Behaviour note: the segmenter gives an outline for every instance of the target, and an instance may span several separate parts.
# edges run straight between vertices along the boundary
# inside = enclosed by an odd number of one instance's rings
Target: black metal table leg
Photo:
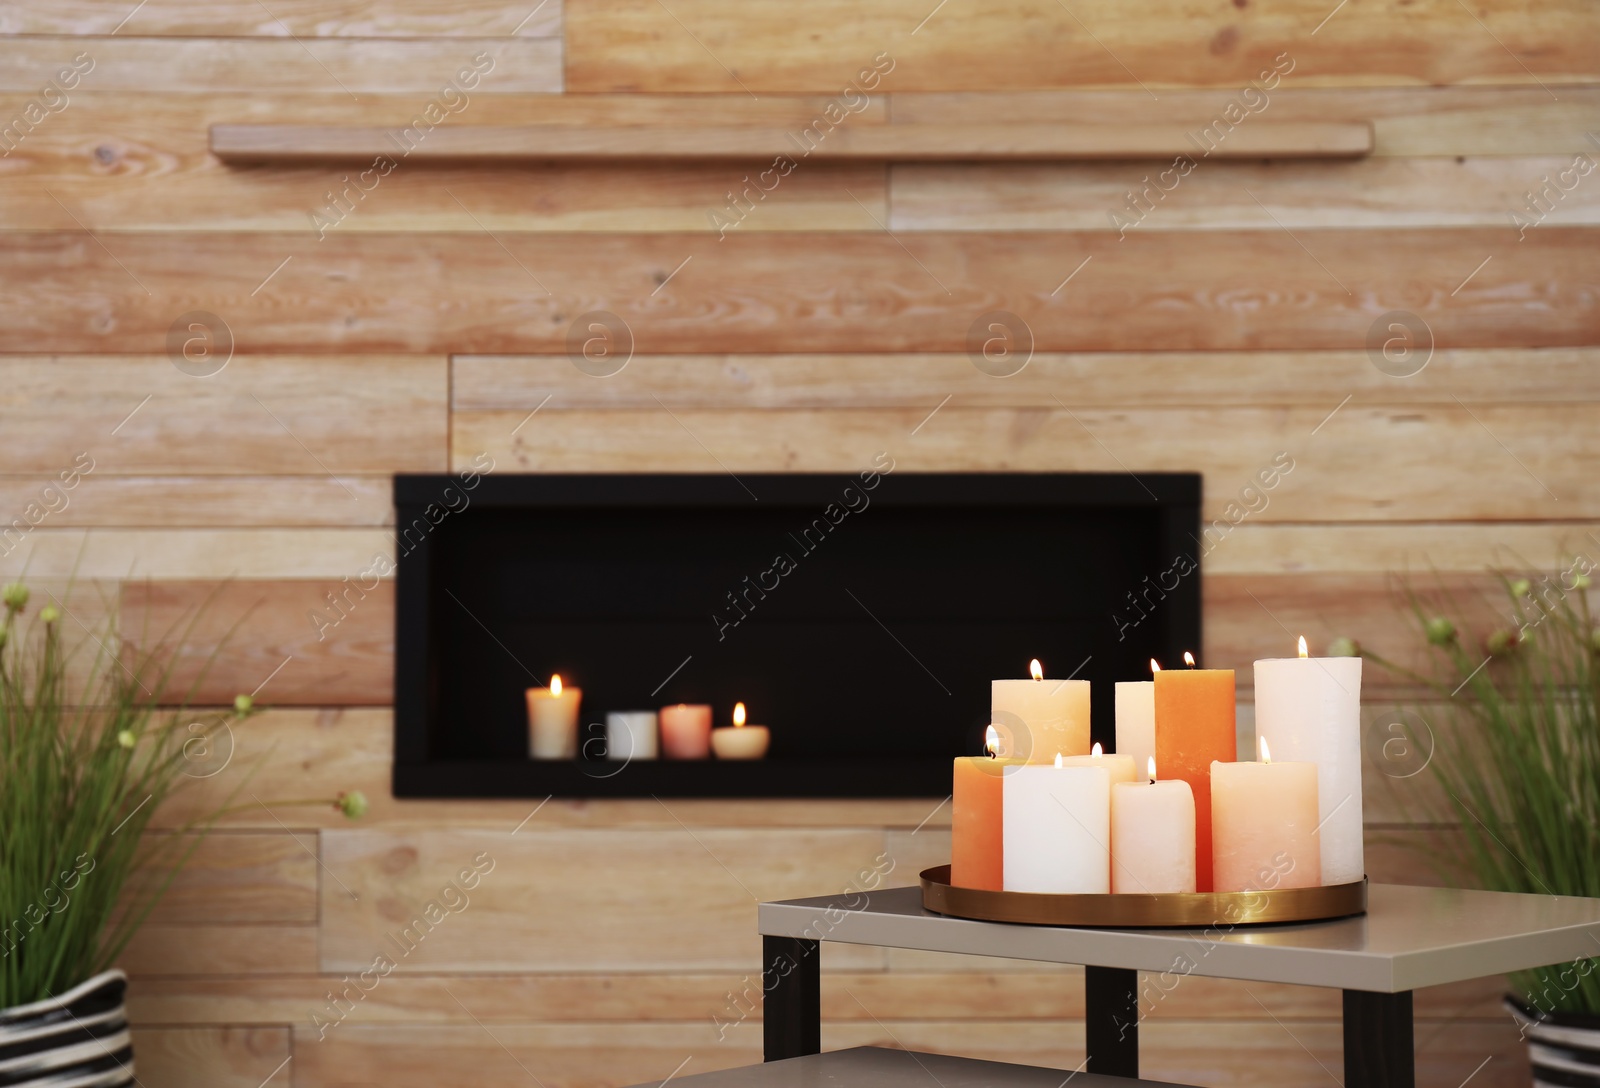
[[[820,958],[819,941],[768,935],[763,937],[764,1043],[764,1061],[771,1061],[819,1053],[821,1048]]]
[[[1139,1062],[1138,1047],[1138,974],[1137,970],[1087,966],[1085,972],[1087,1071],[1091,1073],[1137,1078]]]
[[[1415,1083],[1412,993],[1408,991],[1392,994],[1345,990],[1343,996],[1344,1088],[1414,1088]]]

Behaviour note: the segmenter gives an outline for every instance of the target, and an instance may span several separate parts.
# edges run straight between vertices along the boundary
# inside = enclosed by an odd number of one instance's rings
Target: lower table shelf
[[[860,1047],[673,1079],[682,1088],[818,1088],[930,1088],[931,1083],[946,1088],[1061,1088],[1064,1072],[1060,1070],[874,1047]],[[1080,1073],[1070,1075],[1074,1088],[1133,1088],[1158,1082]],[[635,1088],[659,1088],[655,1082]]]

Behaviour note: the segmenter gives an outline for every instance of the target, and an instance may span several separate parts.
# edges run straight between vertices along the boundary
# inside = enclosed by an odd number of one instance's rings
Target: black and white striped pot
[[[124,1006],[127,979],[123,971],[111,969],[54,998],[28,1005],[0,1010],[0,1088],[117,1088],[135,1083],[132,1046]]]
[[[1555,1012],[1539,1014],[1516,998],[1507,997],[1506,1006],[1521,1027],[1528,1046],[1535,1088],[1600,1088],[1600,1016],[1585,1013]]]

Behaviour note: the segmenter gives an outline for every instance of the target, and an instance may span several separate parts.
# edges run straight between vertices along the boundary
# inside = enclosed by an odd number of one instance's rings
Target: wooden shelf
[[[553,162],[764,161],[784,154],[794,159],[903,162],[983,161],[1164,160],[1184,155],[1200,158],[1355,158],[1372,152],[1373,132],[1368,122],[1276,123],[1247,119],[1218,138],[1215,127],[1202,139],[1203,126],[1161,125],[1071,125],[1036,123],[969,125],[925,124],[841,124],[818,136],[815,129],[745,126],[437,126],[421,135],[398,128],[314,125],[225,124],[210,127],[211,151],[224,161],[235,163],[310,163],[363,162],[384,155],[397,159],[497,163]]]

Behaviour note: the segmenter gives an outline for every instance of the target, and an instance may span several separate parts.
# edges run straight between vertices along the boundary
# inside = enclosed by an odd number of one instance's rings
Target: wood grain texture
[[[382,954],[396,962],[395,972],[743,969],[760,961],[760,940],[755,928],[757,902],[816,893],[818,887],[845,891],[884,852],[883,832],[872,830],[746,831],[674,828],[655,831],[541,831],[534,834],[461,830],[407,833],[362,830],[322,831],[322,860],[357,897],[330,881],[323,886],[320,953],[324,972],[365,971]],[[841,955],[842,964],[862,968],[881,964],[880,949],[849,948]],[[476,863],[481,878],[446,890],[446,884]],[[429,902],[435,902],[436,926],[425,923]],[[638,880],[657,873],[646,895]]]
[[[142,927],[117,963],[133,977],[176,976],[183,979],[179,987],[197,985],[197,977],[219,977],[242,983],[242,978],[281,974],[285,972],[311,973],[317,971],[316,925],[198,924],[166,925],[152,924]],[[143,1022],[172,1022],[164,1017],[139,1015]]]
[[[9,323],[14,351],[160,351],[174,319],[196,309],[218,314],[253,352],[565,352],[569,328],[585,311],[610,310],[628,323],[636,347],[657,353],[770,350],[777,335],[800,351],[965,350],[975,318],[1006,309],[1029,324],[1037,350],[1349,349],[1363,345],[1376,320],[1394,310],[1411,310],[1429,322],[1434,338],[1453,347],[1558,346],[1591,343],[1600,324],[1600,253],[1594,228],[1549,228],[1518,243],[1509,225],[1503,229],[1325,231],[1299,239],[1283,231],[1215,231],[1196,247],[1189,232],[1132,234],[1119,241],[1102,233],[730,235],[720,241],[684,234],[339,236],[257,234],[117,235],[112,246],[81,231],[0,234],[0,318]],[[267,275],[290,256],[302,256],[253,297]],[[1099,258],[1060,293],[1056,291],[1087,256]]]
[[[354,103],[362,93],[406,93],[414,96],[413,109],[419,113],[463,68],[472,72],[476,57],[483,75],[480,89],[512,93],[548,93],[562,90],[560,39],[515,37],[442,39],[237,37],[233,38],[145,37],[101,37],[43,36],[0,38],[0,90],[35,94],[76,58],[87,56],[95,63],[83,72],[79,87],[98,92],[114,91],[200,93],[221,90],[257,89],[268,92],[304,92],[310,88]]]
[[[1600,186],[1583,187],[1569,157],[1376,159],[1334,162],[1206,162],[1180,177],[1168,161],[1156,164],[1040,164],[996,166],[894,165],[890,179],[892,230],[1110,230],[1122,235],[1135,230],[1211,230],[1241,228],[1317,228],[1451,226],[1527,226],[1531,229],[1600,222]],[[1565,169],[1570,187],[1545,217],[1528,201],[1527,193],[1543,191]]]
[[[169,926],[274,925],[315,923],[318,919],[317,894],[319,880],[315,836],[296,837],[286,832],[219,831],[203,838],[151,915],[152,924]],[[160,869],[149,869],[136,874],[129,882],[130,892],[142,895],[160,876]],[[174,858],[188,846],[176,846],[163,856]]]
[[[123,584],[119,618],[121,635],[129,655],[154,654],[150,675],[170,662],[167,685],[156,694],[174,703],[185,696],[191,705],[230,705],[236,693],[254,693],[266,705],[387,705],[393,698],[394,599],[391,582],[366,591],[365,565],[349,571],[348,580],[259,582],[176,582],[130,581]]]
[[[1365,350],[1206,353],[1196,351],[1073,353],[1036,352],[1021,371],[1002,378],[980,371],[967,354],[764,353],[663,355],[636,353],[621,372],[600,380],[576,368],[566,356],[452,356],[450,405],[457,415],[484,412],[526,413],[546,403],[545,411],[600,409],[880,409],[928,410],[950,395],[952,408],[1056,408],[1055,396],[1073,408],[1228,407],[1252,406],[1330,408],[1348,396],[1359,405],[1551,403],[1600,400],[1600,350],[1589,348],[1459,350],[1438,347],[1422,371],[1402,379],[1381,372]]]
[[[1585,404],[1525,406],[1369,406],[1332,399],[1323,408],[1073,408],[1067,403],[1029,409],[966,409],[932,398],[917,410],[636,411],[618,426],[618,412],[546,411],[513,435],[525,412],[457,413],[453,435],[459,467],[486,448],[504,471],[723,472],[850,472],[887,450],[899,472],[1004,471],[1203,472],[1212,502],[1241,504],[1229,517],[1248,519],[1244,504],[1262,506],[1243,492],[1281,451],[1295,464],[1268,497],[1267,509],[1280,521],[1379,521],[1592,519],[1600,513],[1600,492],[1583,465],[1596,453],[1590,427],[1595,411]],[[1441,451],[1448,451],[1448,477],[1472,486],[1440,486]]]
[[[1109,0],[1089,0],[1071,8],[1028,0],[932,11],[919,0],[893,0],[863,9],[844,0],[808,4],[803,10],[756,8],[730,0],[682,0],[669,11],[648,0],[569,0],[566,10],[567,80],[570,91],[819,92],[843,86],[877,55],[894,61],[883,82],[895,92],[1113,86],[1120,88],[1191,86],[1240,87],[1280,62],[1286,81],[1299,86],[1560,82],[1594,79],[1600,23],[1580,0],[1542,6],[1534,20],[1521,3],[1495,3],[1476,11],[1440,0],[1409,4],[1392,0],[1364,7],[1354,19],[1332,18],[1319,0],[1295,0],[1270,6],[1195,7],[1171,1],[1132,9]]]
[[[102,36],[122,31],[130,35],[169,37],[266,37],[447,38],[513,35],[532,38],[560,36],[562,0],[547,0],[534,11],[520,0],[465,0],[445,8],[431,0],[342,0],[333,4],[316,0],[280,0],[271,6],[271,15],[250,0],[209,0],[200,4],[178,0],[154,0],[133,11],[118,0],[65,0],[47,5],[8,0],[0,5],[0,34]]]
[[[93,475],[66,496],[67,506],[45,491],[46,485],[61,485],[57,474],[0,476],[0,511],[9,511],[12,519],[26,514],[27,506],[48,497],[58,506],[36,530],[69,528],[87,530],[201,528],[295,527],[316,528],[369,527],[393,524],[391,476],[344,474],[335,478],[319,472],[315,475],[139,476]]]
[[[1520,156],[1567,155],[1596,150],[1584,136],[1600,103],[1600,87],[1567,85],[1555,97],[1540,87],[1476,86],[1304,88],[1292,76],[1272,94],[1266,108],[1253,98],[1262,119],[1370,121],[1374,128],[1374,156]],[[917,123],[976,123],[1001,117],[1068,123],[1090,117],[1108,123],[1136,123],[1154,120],[1204,126],[1223,114],[1237,90],[1166,90],[1156,100],[1137,88],[1125,91],[1048,91],[980,93],[898,93],[891,95],[895,121]]]
[[[189,336],[206,340],[189,351],[206,353],[201,369],[223,360],[222,370],[203,376],[180,371],[170,355],[73,357],[0,356],[5,393],[0,405],[10,437],[7,470],[60,475],[86,456],[83,492],[107,476],[274,474],[297,476],[406,471],[438,471],[444,467],[448,378],[443,358],[350,357],[286,358],[242,354],[245,332],[231,329],[236,355],[225,359],[227,324],[212,315],[191,317],[199,329],[180,324],[173,353],[180,359]],[[334,477],[355,521],[384,517],[389,499],[375,496],[370,485],[346,488]],[[173,299],[186,312],[197,309]]]
[[[199,1029],[135,1026],[133,1036],[135,1055],[134,1066],[139,1083],[149,1088],[261,1088],[262,1080],[281,1068],[289,1057],[292,1044],[291,1032],[281,1027],[228,1027]]]
[[[38,528],[29,535],[26,548],[18,547],[0,559],[0,577],[92,578],[223,579],[240,577],[289,579],[315,577],[338,579],[369,568],[378,553],[393,554],[395,537],[392,528],[339,529],[72,529]]]

